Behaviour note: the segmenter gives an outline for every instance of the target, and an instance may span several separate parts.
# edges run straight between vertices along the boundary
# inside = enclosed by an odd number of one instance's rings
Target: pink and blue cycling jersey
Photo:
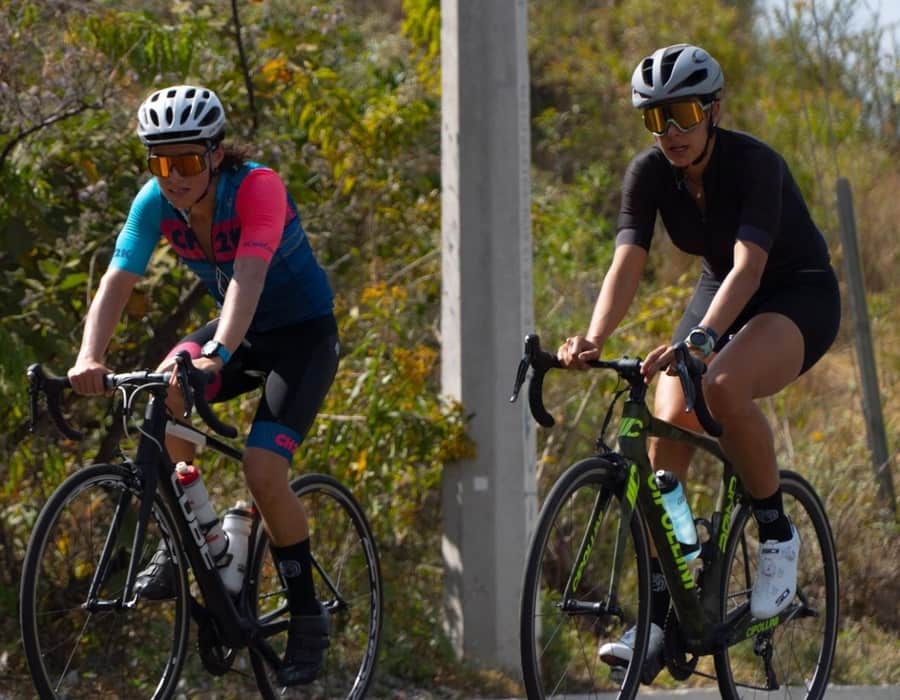
[[[333,295],[325,272],[317,262],[302,226],[296,206],[276,172],[255,163],[248,163],[237,169],[220,172],[216,189],[216,201],[212,227],[212,260],[206,255],[183,215],[170,204],[161,192],[156,177],[147,182],[133,201],[128,217],[118,237],[110,266],[143,275],[160,238],[164,237],[178,256],[202,280],[220,307],[232,273],[235,259],[242,256],[258,257],[270,262],[265,283],[250,330],[262,332],[330,314],[333,309]]]

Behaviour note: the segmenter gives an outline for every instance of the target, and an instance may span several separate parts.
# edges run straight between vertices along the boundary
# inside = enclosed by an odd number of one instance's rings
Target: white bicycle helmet
[[[213,91],[202,87],[186,85],[179,85],[156,91],[145,100],[138,110],[138,136],[145,145],[220,140],[224,133],[225,119],[224,109],[220,101]]]
[[[639,63],[632,76],[632,103],[635,108],[645,108],[674,98],[694,96],[710,100],[715,98],[724,85],[723,73],[717,61],[705,50],[696,46],[682,43],[659,49]]]

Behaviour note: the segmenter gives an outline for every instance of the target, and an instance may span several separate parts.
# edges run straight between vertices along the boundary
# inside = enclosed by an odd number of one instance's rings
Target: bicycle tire
[[[372,681],[377,661],[382,625],[382,583],[376,543],[367,519],[350,491],[336,479],[326,475],[308,474],[294,480],[290,487],[304,503],[310,525],[312,552],[316,565],[314,576],[317,596],[331,615],[330,645],[326,652],[322,670],[314,683],[294,688],[280,688],[275,677],[275,670],[258,655],[251,652],[251,662],[262,697],[290,697],[293,691],[300,697],[363,699]],[[272,561],[268,539],[263,528],[260,528],[252,550],[252,566],[248,582],[250,598],[255,604],[254,612],[262,624],[289,619],[285,587]],[[280,658],[283,653],[286,633],[268,638]]]
[[[621,699],[631,699],[637,694],[650,626],[650,564],[646,534],[637,510],[633,511],[623,535],[624,551],[618,581],[618,596],[609,596],[613,568],[612,559],[622,522],[620,506],[626,492],[626,471],[602,458],[590,458],[576,463],[564,472],[550,490],[541,509],[528,549],[524,574],[520,614],[520,648],[523,676],[527,694],[531,700],[610,693]],[[582,541],[589,537],[587,523],[597,499],[605,503],[602,517],[593,534],[593,544],[588,553],[580,557],[584,567],[574,592],[581,603],[607,605],[609,610],[600,614],[567,612],[560,607]],[[597,655],[599,644],[616,640],[631,626],[636,626],[635,648],[631,662],[623,671],[611,669]]]
[[[163,601],[138,601],[134,607],[87,611],[82,606],[108,536],[113,544],[112,554],[98,598],[108,601],[120,599],[129,561],[140,500],[140,488],[127,465],[100,464],[86,468],[69,477],[56,489],[40,512],[31,535],[23,565],[20,589],[20,623],[25,653],[36,690],[41,698],[48,698],[147,697],[163,700],[173,695],[188,648],[189,611],[186,571],[176,560],[175,571],[176,598]],[[140,564],[146,566],[161,535],[171,544],[174,530],[172,516],[157,495],[152,510]],[[118,532],[112,535],[111,520],[121,496],[131,495]]]
[[[786,513],[791,519],[801,538],[800,558],[798,564],[798,593],[794,601],[803,612],[772,630],[762,631],[714,656],[721,697],[735,700],[754,697],[764,693],[767,698],[776,697],[775,693],[766,690],[767,677],[761,653],[771,653],[776,679],[783,697],[817,700],[825,694],[834,658],[839,622],[839,584],[836,548],[827,515],[820,499],[810,484],[798,474],[785,470],[780,473]],[[733,519],[725,556],[725,575],[722,582],[723,615],[749,601],[757,561],[758,537],[750,506],[744,505],[737,509]]]

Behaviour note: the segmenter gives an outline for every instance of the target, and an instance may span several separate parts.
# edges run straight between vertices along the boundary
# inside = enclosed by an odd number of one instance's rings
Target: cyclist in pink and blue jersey
[[[225,111],[216,94],[203,87],[180,85],[153,92],[138,111],[138,135],[148,149],[148,166],[153,176],[137,195],[118,238],[111,261],[88,311],[80,352],[68,374],[74,389],[84,395],[104,392],[105,352],[129,297],[161,238],[204,283],[220,308],[218,317],[179,342],[159,367],[168,370],[177,351],[188,349],[196,366],[217,375],[208,388],[210,401],[223,401],[263,385],[263,392],[246,443],[243,466],[246,481],[270,538],[273,555],[287,586],[291,618],[287,648],[278,680],[285,685],[307,684],[317,676],[329,638],[329,618],[315,595],[311,566],[309,528],[304,510],[288,485],[292,455],[306,435],[333,381],[338,364],[339,342],[330,285],[310,246],[294,202],[277,172],[246,160],[238,150],[224,147]],[[165,544],[161,542],[150,566],[139,574],[136,587],[145,600],[173,596],[172,567]],[[171,460],[193,462],[195,446],[170,434],[165,444]],[[170,390],[168,404],[174,416],[182,413],[183,396]]]

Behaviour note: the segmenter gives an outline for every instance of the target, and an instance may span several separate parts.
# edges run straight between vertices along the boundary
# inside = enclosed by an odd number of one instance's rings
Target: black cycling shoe
[[[292,615],[288,632],[288,642],[283,662],[277,673],[278,682],[285,686],[305,685],[313,682],[321,670],[325,651],[330,643],[329,639],[330,619],[327,611],[319,604],[320,612],[316,615]]]
[[[168,549],[165,541],[161,540],[147,567],[138,573],[135,580],[135,592],[141,599],[150,600],[162,600],[175,598],[174,571],[174,566],[168,553]]]

